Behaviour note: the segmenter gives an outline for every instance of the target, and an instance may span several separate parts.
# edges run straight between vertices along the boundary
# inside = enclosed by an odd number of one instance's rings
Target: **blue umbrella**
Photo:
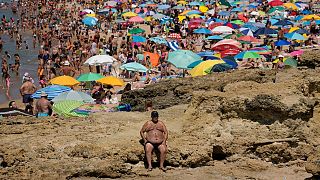
[[[144,14],[147,16],[152,16],[156,14],[154,11],[149,11]]]
[[[288,33],[283,36],[287,38],[289,39],[296,40],[306,40],[306,38],[302,35],[298,33],[294,32],[290,33]]]
[[[261,28],[256,31],[254,33],[255,36],[262,35],[276,34],[279,33],[275,30],[268,28]]]
[[[71,88],[63,86],[57,85],[50,85],[52,86],[48,86],[44,88],[37,90],[34,94],[33,93],[31,97],[36,99],[40,99],[41,97],[41,92],[43,91],[48,95],[48,99],[50,100],[54,98],[64,92],[68,92],[71,91]]]
[[[237,62],[235,61],[233,57],[226,57],[222,59],[223,61],[229,65],[234,69],[236,69],[238,66]]]
[[[291,45],[291,43],[285,40],[280,40],[275,42],[275,46],[284,46]]]
[[[212,35],[214,36],[210,36],[205,39],[209,40],[222,40],[223,38],[222,37],[217,35]]]
[[[95,26],[96,25],[98,20],[96,18],[92,17],[85,17],[82,21],[85,25],[90,26]]]
[[[217,14],[220,16],[230,16],[231,13],[228,11],[221,11]]]
[[[141,36],[133,36],[133,38],[132,42],[138,43],[139,42],[144,42],[142,43],[146,42],[146,38],[145,38]]]
[[[293,25],[293,23],[287,20],[281,20],[279,21],[273,25],[277,26],[282,26]]]
[[[196,54],[202,57],[210,56],[214,56],[214,52],[212,51],[203,51]]]
[[[300,12],[305,15],[312,14],[312,12],[306,9],[305,9],[302,11]]]
[[[168,43],[164,38],[160,37],[153,37],[149,39],[149,40],[154,42],[158,44],[163,44],[167,45]]]
[[[199,60],[194,62],[193,62],[187,66],[187,68],[192,69],[198,65],[202,62],[203,62],[203,60]]]
[[[180,10],[185,9],[185,7],[180,5],[176,6],[175,6],[171,9],[175,9]]]
[[[298,21],[299,21],[304,17],[300,15],[299,16],[295,16],[297,17],[293,20]]]
[[[191,2],[187,5],[192,6],[200,6],[200,3],[195,1],[193,2]]]
[[[212,33],[209,29],[205,28],[198,28],[200,29],[195,29],[193,33],[198,34],[212,34]]]
[[[241,12],[242,10],[242,8],[238,7],[239,8],[235,8],[230,11],[232,12]]]
[[[159,5],[158,8],[160,10],[165,10],[170,8],[172,6],[165,4],[161,5]]]
[[[221,63],[223,64],[217,64],[212,67],[210,71],[211,73],[214,72],[222,72],[227,71],[233,69],[232,66],[226,63]]]
[[[170,21],[173,21],[173,18],[168,17],[164,17],[160,19],[160,23],[163,24],[164,24]]]
[[[203,14],[201,12],[196,10],[191,10],[193,11],[189,11],[186,15],[189,15],[187,16],[194,14]]]
[[[295,32],[301,34],[310,34],[309,31],[308,31],[304,29],[299,29],[293,32]]]

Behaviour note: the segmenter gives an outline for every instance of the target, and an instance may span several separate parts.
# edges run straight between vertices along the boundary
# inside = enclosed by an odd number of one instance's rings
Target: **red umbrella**
[[[268,3],[268,4],[272,6],[279,6],[283,5],[283,2],[279,0],[274,0]]]
[[[211,30],[215,28],[216,27],[224,25],[222,24],[224,23],[215,22],[214,23],[210,23],[208,28]]]
[[[245,35],[246,36],[242,36],[237,39],[241,41],[252,42],[258,42],[259,40],[251,36]]]
[[[168,38],[181,39],[181,35],[177,33],[171,33],[168,37]]]

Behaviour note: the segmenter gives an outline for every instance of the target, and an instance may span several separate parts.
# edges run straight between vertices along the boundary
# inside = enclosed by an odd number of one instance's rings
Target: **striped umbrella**
[[[73,100],[89,103],[93,103],[94,101],[94,99],[89,95],[83,92],[79,92],[72,90],[71,91],[65,92],[64,92],[60,94],[51,100],[54,102],[69,100]]]
[[[84,103],[80,101],[70,100],[66,100],[64,101],[60,101],[56,103],[54,103],[53,108],[54,112],[55,112],[59,115],[67,117],[87,117],[87,115],[81,114],[79,114],[73,111],[74,109],[78,108],[82,105],[84,104]]]
[[[177,42],[175,41],[170,41],[172,42],[168,42],[168,46],[174,51],[175,51],[179,49],[180,49],[180,48]]]
[[[70,88],[65,86],[55,85],[50,85],[52,86],[48,86],[44,88],[37,90],[31,97],[36,99],[40,99],[41,97],[41,92],[43,91],[48,95],[48,99],[50,100],[54,98],[64,92],[68,92],[72,89]]]

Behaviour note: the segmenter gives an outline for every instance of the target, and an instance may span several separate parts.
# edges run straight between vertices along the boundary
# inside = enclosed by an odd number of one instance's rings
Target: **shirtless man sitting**
[[[34,111],[36,116],[39,118],[40,117],[45,117],[49,116],[49,111],[51,110],[52,106],[50,102],[47,98],[48,95],[44,92],[41,92],[41,97],[37,102],[35,106],[35,111]]]
[[[160,153],[160,169],[164,171],[165,171],[164,164],[165,158],[167,151],[167,146],[166,142],[168,137],[168,132],[163,122],[158,120],[158,116],[159,116],[157,111],[153,111],[151,114],[151,121],[147,121],[143,126],[140,132],[140,134],[144,142],[145,147],[145,151],[148,165],[148,170],[151,171],[152,169],[152,163],[151,165],[152,157],[152,153],[154,149],[158,149]]]

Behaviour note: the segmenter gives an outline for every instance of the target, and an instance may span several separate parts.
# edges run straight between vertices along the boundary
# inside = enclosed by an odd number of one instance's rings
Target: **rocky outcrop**
[[[320,67],[320,50],[312,50],[310,51],[305,51],[302,55],[301,57],[302,61],[300,62],[299,63],[300,66],[305,66],[309,68],[313,68]]]

